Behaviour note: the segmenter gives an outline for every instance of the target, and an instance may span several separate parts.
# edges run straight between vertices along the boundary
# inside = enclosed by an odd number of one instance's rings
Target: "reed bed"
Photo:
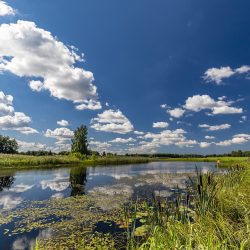
[[[249,192],[250,184],[250,168],[247,168],[245,161],[241,166],[238,162],[232,171],[222,175],[216,175],[209,173],[205,174],[197,173],[197,176],[188,183],[188,190],[185,194],[181,193],[171,200],[166,200],[154,199],[153,206],[146,206],[145,210],[147,214],[147,218],[144,227],[146,226],[147,230],[144,236],[140,238],[136,237],[130,231],[127,249],[151,250],[156,249],[179,249],[183,250],[200,249],[242,249],[250,249],[250,196]]]

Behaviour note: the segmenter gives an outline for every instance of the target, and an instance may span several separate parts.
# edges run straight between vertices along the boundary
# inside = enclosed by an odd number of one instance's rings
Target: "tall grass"
[[[197,173],[196,178],[191,181],[188,186],[188,192],[185,194],[178,194],[175,198],[170,201],[155,199],[153,206],[146,208],[147,214],[146,224],[148,229],[144,237],[139,240],[135,237],[129,237],[128,249],[152,250],[155,249],[191,249],[250,249],[250,196],[249,192],[250,184],[250,168],[242,170],[238,168],[226,174],[221,175],[205,174]]]
[[[150,161],[150,159],[145,157],[137,157],[115,156],[97,157],[93,158],[89,157],[90,158],[80,159],[72,155],[64,155],[42,156],[33,156],[17,154],[12,155],[6,154],[0,154],[0,168],[31,168],[44,166],[49,167],[58,166],[68,164],[74,165],[79,164],[86,166],[95,165],[110,165],[125,164],[142,163],[146,163]]]

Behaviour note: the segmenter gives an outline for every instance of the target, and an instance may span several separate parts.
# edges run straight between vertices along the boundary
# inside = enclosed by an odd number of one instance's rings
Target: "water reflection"
[[[10,172],[0,171],[0,213],[6,210],[16,209],[20,205],[26,205],[25,201],[40,201],[50,199],[59,199],[74,196],[86,195],[88,198],[92,198],[95,202],[95,206],[105,211],[110,211],[124,205],[132,199],[143,198],[151,198],[153,194],[156,196],[171,197],[176,190],[177,185],[179,191],[185,190],[187,177],[195,174],[196,170],[195,165],[201,172],[216,171],[215,163],[155,162],[147,164],[136,164],[116,166],[78,167],[71,167],[58,169],[22,171]],[[16,235],[9,237],[3,234],[6,224],[0,227],[0,249],[29,249],[33,247],[36,238],[50,238],[52,231],[49,229]]]
[[[70,175],[69,179],[71,191],[70,196],[74,196],[81,195],[85,194],[85,188],[87,181],[87,168],[83,168],[82,167],[78,168],[74,168],[70,170]]]
[[[4,190],[5,188],[9,189],[13,184],[15,179],[13,176],[1,176],[0,179],[0,192]]]

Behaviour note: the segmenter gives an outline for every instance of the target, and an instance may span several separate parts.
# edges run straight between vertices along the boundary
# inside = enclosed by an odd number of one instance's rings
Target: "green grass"
[[[246,166],[246,167],[250,166],[250,161],[248,157],[205,157],[203,158],[156,158],[156,160],[161,161],[170,161],[168,162],[175,161],[194,162],[213,162],[217,163],[219,160],[219,167],[234,167],[237,165]]]
[[[225,249],[250,249],[250,163],[247,159],[237,158],[234,162],[232,158],[221,159],[222,164],[229,164],[226,166],[236,166],[235,169],[227,174],[214,176],[210,174],[198,175],[192,186],[193,188],[191,193],[193,198],[191,202],[192,206],[192,211],[179,202],[184,197],[179,197],[174,204],[168,203],[156,204],[153,212],[148,213],[148,230],[147,234],[144,238],[144,242],[139,242],[132,238],[130,241],[130,249],[150,250],[151,249],[181,249],[185,250],[198,249]],[[190,220],[187,216],[187,212],[192,216],[193,220]]]
[[[17,154],[12,155],[6,154],[0,154],[0,168],[15,168],[19,169],[23,168],[28,169],[26,168],[57,167],[63,166],[67,164],[70,165],[74,165],[78,164],[86,166],[95,165],[107,165],[114,164],[112,165],[120,164],[145,163],[149,162],[149,158],[139,157],[111,156],[113,157],[98,157],[87,159],[81,160],[76,157],[72,155],[66,155],[62,156],[58,155],[48,156],[32,156]]]

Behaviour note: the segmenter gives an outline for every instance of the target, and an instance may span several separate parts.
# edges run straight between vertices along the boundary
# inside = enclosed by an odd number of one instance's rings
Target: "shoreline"
[[[42,169],[59,168],[66,167],[70,165],[75,166],[81,166],[112,165],[120,165],[145,163],[154,162],[212,162],[216,163],[219,162],[218,166],[227,168],[232,167],[238,167],[236,166],[244,167],[248,165],[249,161],[249,157],[221,157],[187,158],[155,158],[147,157],[125,156],[113,156],[99,157],[94,159],[90,159],[80,160],[73,156],[67,155],[40,156],[31,156],[18,154],[12,155],[0,154],[0,170],[13,169],[26,169],[24,170],[41,168]]]

